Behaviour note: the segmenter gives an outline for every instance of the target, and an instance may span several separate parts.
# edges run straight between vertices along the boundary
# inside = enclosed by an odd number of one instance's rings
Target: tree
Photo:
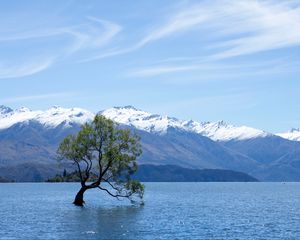
[[[64,159],[72,161],[77,167],[81,184],[81,188],[77,194],[73,203],[78,206],[83,206],[84,202],[83,198],[86,190],[97,188],[116,198],[127,198],[132,201],[136,198],[143,199],[144,189],[144,185],[137,181],[131,179],[132,174],[136,172],[138,167],[136,160],[141,153],[141,149],[140,138],[128,129],[122,129],[114,122],[102,116],[97,115],[92,122],[82,125],[81,130],[75,135],[69,135],[62,141],[58,149],[59,159]],[[89,179],[92,173],[98,177],[95,181],[89,183]]]

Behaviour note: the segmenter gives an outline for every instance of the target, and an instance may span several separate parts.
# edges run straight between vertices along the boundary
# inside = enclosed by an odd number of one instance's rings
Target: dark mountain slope
[[[177,128],[169,127],[165,133],[161,134],[155,133],[151,133],[133,128],[142,139],[143,153],[139,160],[140,164],[163,165],[175,165],[186,168],[197,169],[224,169],[245,172],[261,180],[276,181],[299,181],[300,169],[300,143],[288,140],[275,136],[270,136],[238,141],[216,142],[199,134],[182,130]],[[9,167],[18,168],[19,165],[31,166],[36,169],[27,172],[39,172],[41,177],[32,177],[28,174],[22,173],[22,177],[16,176],[15,177],[23,180],[44,179],[62,170],[57,168],[56,150],[61,140],[69,134],[75,133],[79,130],[80,126],[76,124],[67,124],[63,123],[53,128],[46,127],[38,122],[33,120],[16,124],[9,128],[0,131],[0,168],[4,169]],[[45,169],[49,166],[49,172]],[[14,177],[10,172],[9,176]]]
[[[258,180],[244,173],[229,170],[211,169],[192,169],[182,168],[178,166],[170,165],[162,165],[158,166],[148,165],[141,165],[138,171],[135,175],[134,178],[144,182],[254,182],[258,181]]]

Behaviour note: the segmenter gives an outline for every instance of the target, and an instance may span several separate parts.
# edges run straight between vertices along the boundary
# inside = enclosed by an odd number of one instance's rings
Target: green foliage
[[[79,182],[81,181],[79,175],[78,171],[73,171],[75,172],[68,173],[64,171],[62,175],[58,174],[57,175],[53,177],[48,179],[46,182]],[[97,181],[98,177],[94,173],[90,173],[90,175],[87,181],[88,182]],[[83,172],[82,174],[84,174]]]
[[[140,181],[135,180],[131,180],[126,183],[126,188],[133,193],[137,193],[138,194],[140,198],[142,198],[144,193],[144,185],[139,182]]]
[[[65,138],[60,145],[58,151],[61,160],[64,159],[69,160],[75,163],[78,169],[78,173],[81,181],[82,187],[91,188],[97,187],[115,197],[126,197],[132,199],[135,195],[142,199],[144,191],[144,187],[140,182],[131,180],[131,175],[135,173],[138,167],[136,160],[142,153],[141,149],[140,138],[129,130],[120,128],[112,121],[103,116],[97,115],[91,123],[87,123],[83,125],[77,135],[70,135]],[[98,179],[89,185],[85,184],[90,176],[91,172],[96,173]],[[102,184],[103,182],[107,183],[109,188]]]

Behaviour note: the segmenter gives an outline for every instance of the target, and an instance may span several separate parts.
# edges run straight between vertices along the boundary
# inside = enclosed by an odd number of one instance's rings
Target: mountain
[[[245,126],[236,126],[228,124],[223,121],[213,123],[209,122],[197,122],[192,120],[184,121],[166,116],[162,116],[157,114],[152,114],[135,108],[131,106],[126,106],[124,107],[115,107],[99,112],[101,114],[121,124],[133,127],[150,133],[161,134],[166,133],[169,128],[174,128],[199,134],[210,138],[217,141],[242,140],[259,137],[265,137],[271,135],[273,135],[264,131]],[[23,107],[14,111],[10,108],[5,106],[0,106],[0,129],[6,129],[18,123],[25,123],[29,121],[34,121],[50,129],[59,126],[63,126],[67,128],[73,125],[80,125],[93,119],[95,114],[86,110],[78,108],[71,108],[69,109],[55,106],[45,111],[33,111],[27,108]]]
[[[12,112],[14,111],[10,108],[6,106],[0,105],[0,116],[5,115],[11,112]]]
[[[137,172],[132,178],[137,179],[143,182],[257,182],[258,180],[244,173],[229,170],[213,169],[193,169],[183,168],[178,166],[172,165],[162,165],[158,166],[148,165],[141,165]]]
[[[183,121],[173,118],[152,114],[128,106],[121,108],[113,108],[100,112],[105,116],[117,122],[154,134],[158,134],[169,138],[169,129],[176,129],[176,134],[174,136],[184,139],[184,132],[187,136],[184,141],[184,148],[188,150],[191,145],[190,152],[195,153],[200,149],[207,150],[211,148],[203,142],[198,145],[190,143],[195,139],[194,134],[198,136],[207,137],[224,147],[226,153],[219,151],[219,147],[212,148],[213,156],[209,156],[199,150],[198,160],[191,163],[187,161],[187,154],[174,161],[178,165],[185,164],[185,166],[201,168],[210,167],[215,167],[231,169],[248,173],[262,180],[275,181],[300,181],[300,155],[297,153],[300,148],[299,144],[288,140],[274,134],[261,130],[245,126],[236,126],[228,124],[223,121],[213,123],[209,122]],[[202,158],[209,159],[209,163],[214,165],[203,165]],[[230,160],[226,157],[228,153],[236,156]],[[221,161],[216,164],[214,156]],[[197,159],[194,155],[191,159]],[[173,140],[170,142],[177,142]]]
[[[0,167],[0,176],[7,181],[22,182],[40,182],[44,181],[49,178],[53,177],[57,172],[61,171],[58,165],[54,162],[50,163],[26,162],[28,163],[20,163],[22,164],[4,166]]]
[[[79,130],[80,125],[78,120],[73,122],[66,121],[61,118],[59,124],[54,124],[50,115],[47,119],[47,125],[40,121],[42,113],[39,113],[37,119],[27,117],[26,120],[16,123],[10,127],[0,131],[0,175],[17,181],[32,180],[40,180],[41,176],[47,176],[51,175],[51,171],[45,171],[48,165],[51,170],[55,169],[56,150],[60,141],[68,134],[75,133]],[[188,132],[180,128],[168,127],[164,133],[140,130],[132,126],[125,125],[134,129],[142,138],[143,154],[140,160],[141,164],[163,165],[170,164],[192,168],[217,168],[238,170],[239,169],[252,169],[256,164],[253,160],[234,152],[206,137],[192,132]],[[31,172],[34,177],[30,178],[27,172]],[[5,175],[5,172],[12,172],[13,175]],[[15,113],[10,113],[9,117],[15,116]],[[31,164],[34,169],[28,169]],[[53,119],[57,118],[56,111]],[[69,117],[66,113],[61,115]],[[27,170],[20,171],[23,167]],[[66,112],[71,112],[67,108]],[[62,112],[61,108],[58,112]],[[13,170],[14,166],[17,170]]]
[[[16,124],[30,122],[28,121],[33,121],[40,124],[46,128],[51,129],[61,126],[66,127],[66,128],[71,127],[75,124],[80,125],[93,119],[95,114],[85,110],[78,108],[74,108],[68,109],[55,106],[45,111],[33,111],[27,108],[23,107],[14,111],[10,108],[2,105],[0,108],[0,129],[7,129],[11,127]]]
[[[131,106],[126,106],[124,107],[116,107],[105,110],[100,112],[102,115],[119,123],[137,128],[137,129],[145,131],[151,133],[155,133],[162,134],[166,133],[169,128],[174,128],[182,130],[199,134],[210,138],[216,141],[243,140],[259,137],[264,137],[273,135],[264,131],[245,126],[236,126],[228,124],[223,121],[213,123],[211,122],[197,122],[192,120],[186,121],[179,120],[175,118],[153,114],[137,109]]]
[[[229,170],[211,169],[194,169],[184,168],[174,165],[148,165],[144,164],[139,166],[138,171],[131,178],[144,182],[257,182],[258,180],[244,173]],[[80,182],[80,179],[76,171],[69,173],[65,171],[63,175],[59,174],[47,180],[47,182]],[[90,181],[95,181],[97,178],[97,176],[91,173]]]
[[[255,138],[239,141],[233,141],[223,142],[222,144],[227,147],[231,149],[247,156],[251,158],[256,160],[259,164],[248,173],[266,181],[300,181],[300,142],[296,142],[285,139],[274,135],[275,136],[261,137]]]
[[[244,126],[235,126],[222,121],[214,123],[206,122],[198,122],[191,120],[183,120],[149,113],[129,106],[106,109],[98,113],[119,123],[121,127],[131,128],[141,136],[142,141],[143,153],[139,160],[140,164],[155,165],[175,165],[183,168],[198,169],[218,169],[239,171],[247,173],[261,180],[276,181],[300,181],[300,165],[299,160],[300,142],[292,141],[264,131]],[[13,110],[8,107],[0,106],[0,175],[9,178],[1,173],[8,171],[14,172],[13,168],[19,169],[15,173],[20,172],[20,168],[24,167],[28,173],[23,177],[15,177],[19,179],[29,178],[30,172],[42,177],[54,174],[57,167],[56,156],[56,150],[60,141],[68,134],[76,133],[80,129],[80,125],[93,119],[95,114],[79,108],[69,108],[53,107],[45,111],[34,111],[24,108]],[[33,166],[33,170],[29,170],[28,166]],[[47,172],[47,165],[51,171]]]
[[[177,165],[183,167],[196,168],[200,169],[207,168],[212,168],[229,169],[239,171],[250,171],[253,167],[257,165],[256,161],[246,156],[227,148],[208,138],[195,133],[183,131],[184,130],[173,128],[168,128],[164,135],[150,133],[136,129],[137,134],[140,135],[142,140],[143,154],[140,159],[140,162],[144,164],[162,165]]]
[[[300,141],[300,129],[298,128],[292,128],[289,132],[283,133],[278,133],[277,135],[283,138],[294,141]]]

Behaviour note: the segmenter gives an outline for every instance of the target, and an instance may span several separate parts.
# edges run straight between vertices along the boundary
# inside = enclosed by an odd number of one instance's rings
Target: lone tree
[[[81,184],[81,188],[77,194],[73,203],[78,206],[83,206],[84,202],[83,198],[86,190],[96,188],[106,192],[111,196],[117,198],[127,198],[132,201],[136,197],[142,200],[144,192],[144,185],[137,181],[131,179],[131,175],[137,171],[137,164],[136,159],[141,153],[140,139],[137,135],[133,134],[127,129],[121,129],[112,121],[102,116],[97,115],[91,123],[87,123],[82,126],[80,131],[75,135],[69,135],[62,141],[58,149],[58,153],[61,159],[71,160],[77,167]],[[97,176],[96,181],[89,182],[90,175]]]

